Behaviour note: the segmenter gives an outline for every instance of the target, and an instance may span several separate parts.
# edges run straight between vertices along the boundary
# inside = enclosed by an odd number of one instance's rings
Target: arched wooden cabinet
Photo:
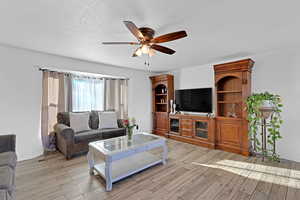
[[[152,82],[152,102],[153,124],[153,133],[156,134],[166,136],[169,130],[169,120],[170,104],[170,100],[174,100],[174,80],[173,75],[165,74],[161,75],[159,75],[150,77],[150,78]]]
[[[254,62],[250,59],[246,59],[239,61],[216,65],[214,66],[215,76],[216,98],[216,148],[249,156],[248,124],[247,120],[246,101],[247,97],[251,94],[251,73]]]

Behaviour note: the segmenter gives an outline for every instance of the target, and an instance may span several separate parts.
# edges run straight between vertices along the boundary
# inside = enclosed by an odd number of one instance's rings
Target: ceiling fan
[[[155,31],[152,29],[148,27],[144,27],[138,28],[133,22],[129,21],[124,21],[124,23],[133,35],[137,38],[138,42],[104,42],[101,44],[108,45],[120,45],[124,44],[131,45],[139,45],[139,46],[135,51],[133,54],[133,57],[140,56],[143,54],[147,54],[151,57],[155,54],[155,50],[164,53],[171,55],[175,53],[175,51],[169,48],[159,45],[157,44],[171,41],[183,38],[187,36],[187,35],[186,31],[180,31],[167,34],[159,36],[154,38]]]

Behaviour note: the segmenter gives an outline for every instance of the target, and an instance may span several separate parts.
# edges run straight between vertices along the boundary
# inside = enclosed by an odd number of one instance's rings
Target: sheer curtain
[[[104,110],[104,80],[102,79],[91,78],[79,77],[73,76],[72,79],[72,111],[77,112],[83,111],[100,110]]]
[[[113,110],[117,112],[118,118],[123,119],[127,118],[128,116],[128,80],[120,79],[105,79],[105,105],[104,109],[107,110]]]
[[[53,128],[57,121],[56,118],[58,112],[66,111],[67,107],[66,95],[65,80],[66,77],[63,73],[47,71],[43,71],[42,93],[42,97],[41,130],[41,135],[43,146],[45,151],[55,150],[55,144],[51,143],[50,133],[54,131]]]

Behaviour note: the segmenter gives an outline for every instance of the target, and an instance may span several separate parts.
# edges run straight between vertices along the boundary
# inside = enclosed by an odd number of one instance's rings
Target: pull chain
[[[144,64],[148,69],[149,72],[151,72],[150,67],[150,61],[149,63],[150,57],[148,53],[148,60],[145,60]]]

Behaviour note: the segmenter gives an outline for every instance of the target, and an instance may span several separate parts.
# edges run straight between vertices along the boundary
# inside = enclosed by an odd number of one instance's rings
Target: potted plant
[[[281,117],[282,107],[281,99],[279,95],[269,93],[268,91],[263,93],[255,93],[248,97],[246,102],[247,106],[249,125],[249,136],[252,142],[253,152],[262,154],[263,157],[267,157],[274,161],[279,161],[279,156],[276,152],[276,141],[282,138],[280,131],[280,127],[283,122]],[[261,134],[262,138],[261,140],[258,138],[259,126],[263,126]],[[271,148],[270,150],[267,149],[266,145],[267,142]],[[269,119],[269,123],[266,122],[267,119]],[[265,139],[263,134],[267,137]],[[265,144],[262,144],[263,141]],[[268,153],[271,152],[271,154]]]
[[[128,140],[131,140],[132,139],[133,131],[134,128],[138,129],[138,124],[137,126],[135,118],[130,118],[123,120],[123,125],[126,129],[127,134],[128,138]]]

